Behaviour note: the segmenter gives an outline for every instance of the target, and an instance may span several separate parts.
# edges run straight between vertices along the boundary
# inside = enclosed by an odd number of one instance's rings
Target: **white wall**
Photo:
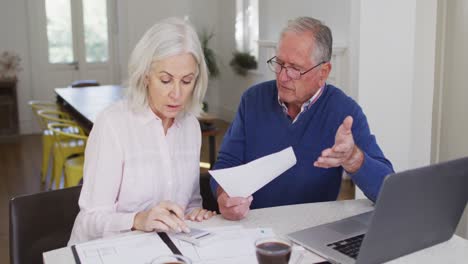
[[[432,115],[433,84],[434,76],[436,0],[429,1],[411,0],[400,0],[396,1],[360,1],[360,20],[358,96],[358,100],[367,115],[372,132],[376,135],[379,143],[387,156],[392,162],[397,171],[408,169],[430,163],[430,154]]]
[[[122,81],[127,78],[127,70],[128,58],[133,48],[144,32],[157,21],[165,17],[174,16],[182,17],[187,15],[198,30],[206,29],[215,31],[215,35],[210,44],[218,55],[222,75],[217,79],[211,80],[206,99],[210,105],[210,109],[225,119],[232,120],[243,91],[255,83],[270,79],[273,75],[260,72],[253,73],[246,77],[240,77],[234,74],[228,64],[235,49],[234,33],[235,1],[200,0],[195,2],[188,0],[166,1],[140,0],[131,1],[117,0],[115,10],[108,10],[115,13],[116,17],[115,22],[118,35],[118,68]],[[267,1],[260,0],[260,38],[268,40],[277,40],[280,31],[288,19],[303,15],[313,16],[321,19],[332,28],[334,38],[334,42],[343,45],[347,45],[349,28],[349,1],[332,0],[297,0],[286,3],[276,0]],[[30,45],[35,45],[29,41],[28,16],[27,0],[17,1],[1,1],[0,6],[0,32],[4,37],[0,41],[0,50],[12,50],[18,52],[22,59],[22,66],[24,70],[19,74],[18,95],[19,114],[21,133],[30,133],[38,129],[27,105],[29,99],[48,98],[48,95],[33,95],[30,55]]]
[[[423,166],[429,164],[431,160],[432,134],[432,117],[434,97],[435,73],[437,17],[437,0],[416,0],[416,15],[414,51],[415,51],[414,67],[413,96],[411,114],[412,114],[411,125],[411,147],[409,155],[409,162],[411,168]]]
[[[153,24],[162,19],[173,16],[180,17],[188,17],[195,27],[198,32],[205,30],[215,33],[215,37],[210,41],[210,45],[218,54],[217,43],[223,28],[218,25],[219,18],[218,5],[219,1],[213,0],[205,0],[191,1],[187,0],[167,1],[139,0],[135,1],[118,1],[117,8],[119,31],[119,51],[120,71],[123,82],[128,76],[127,67],[129,57],[135,45],[142,36]],[[206,97],[208,101],[218,101],[219,96],[215,88],[217,80],[212,80]]]
[[[300,16],[311,16],[320,19],[331,28],[334,39],[334,43],[340,46],[345,46],[348,44],[349,34],[350,5],[348,1],[332,0],[299,0],[291,1],[269,0],[259,0],[259,36],[261,40],[273,41],[277,42],[281,30],[286,25],[288,20]],[[219,53],[222,67],[222,74],[214,87],[209,87],[218,91],[218,100],[210,100],[211,107],[218,115],[227,120],[232,120],[239,104],[241,94],[252,85],[260,82],[272,79],[273,75],[268,72],[261,71],[254,71],[245,77],[241,77],[233,73],[229,66],[229,62],[235,49],[234,30],[235,8],[235,1],[220,1],[218,13],[223,14],[218,21],[222,29],[221,33],[218,39],[218,44],[217,49]],[[259,64],[266,63],[265,59],[260,56]],[[348,87],[340,87],[347,91]]]
[[[119,27],[119,41],[120,47],[119,54],[121,78],[125,80],[128,76],[127,72],[128,58],[131,52],[138,41],[151,26],[161,19],[173,16],[183,17],[189,13],[189,0],[165,1],[139,0],[129,1],[121,0],[117,2],[117,19]]]
[[[467,22],[468,24],[468,2],[456,0],[454,1],[447,1],[447,28],[445,48],[445,66],[444,85],[442,93],[442,116],[440,150],[440,160],[447,160],[468,155],[468,140],[465,139],[468,132],[468,122],[465,117],[468,116],[468,109],[466,108],[468,95],[468,90],[466,87],[468,80],[467,72],[468,66],[468,52],[466,48],[468,45]]]
[[[440,3],[442,8],[446,13],[441,12],[440,27],[441,32],[445,32],[445,34],[439,34],[442,38],[439,46],[441,55],[438,62],[444,66],[440,68],[439,89],[436,94],[437,103],[435,108],[438,112],[434,114],[435,132],[434,144],[440,144],[435,146],[437,152],[433,152],[435,161],[444,161],[461,157],[468,156],[468,140],[466,136],[468,133],[468,122],[467,120],[468,112],[466,100],[468,97],[468,91],[466,88],[468,81],[468,77],[466,69],[468,69],[468,52],[466,48],[468,45],[468,36],[466,26],[468,22],[468,2],[461,0],[446,1],[442,0]],[[457,229],[458,234],[468,238],[468,205],[465,210],[464,215]]]
[[[29,24],[26,5],[26,0],[19,0],[15,1],[0,1],[0,52],[7,51],[12,51],[18,53],[21,59],[21,67],[24,69],[18,74],[17,95],[20,133],[29,133],[34,127],[31,121],[32,113],[27,103],[31,98],[31,65],[29,49],[30,42],[28,36],[28,26]]]
[[[350,1],[334,0],[297,0],[293,1],[271,0],[259,0],[260,18],[260,38],[266,40],[272,40],[277,41],[279,37],[279,33],[283,27],[287,24],[287,21],[293,18],[301,16],[310,16],[320,20],[330,27],[332,31],[335,43],[342,45],[348,44],[349,33],[350,5]]]

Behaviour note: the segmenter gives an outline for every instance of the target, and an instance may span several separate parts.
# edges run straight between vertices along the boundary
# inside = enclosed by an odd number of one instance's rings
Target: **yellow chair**
[[[64,187],[66,188],[78,185],[83,176],[84,152],[78,153],[72,153],[71,150],[75,150],[82,147],[83,151],[86,144],[87,138],[82,128],[77,125],[72,125],[65,123],[50,123],[48,126],[51,131],[53,131],[56,141],[54,149],[54,159],[57,165],[61,163],[60,174],[63,166],[64,172]],[[58,188],[60,181],[60,175],[54,179]],[[53,165],[56,169],[57,166]]]
[[[44,124],[47,124],[48,131],[53,134],[48,125],[51,123],[58,123],[67,124],[60,128],[65,132],[73,134],[84,134],[75,121],[73,121],[68,113],[56,110],[48,109],[43,109],[38,112],[38,114]],[[61,154],[57,154],[58,152],[57,145],[61,142],[57,142],[57,137],[53,136],[52,150],[53,156],[53,161],[51,179],[49,185],[50,189],[54,180],[57,188],[61,187],[60,186],[60,181],[64,165],[66,159],[63,159]],[[63,143],[62,151],[66,157],[76,154],[80,154],[84,153],[84,146],[83,142],[76,142],[72,141]],[[79,130],[75,128],[78,126]]]
[[[54,138],[52,132],[47,128],[47,124],[44,123],[42,119],[38,114],[39,111],[46,109],[59,110],[60,106],[53,102],[36,100],[32,100],[27,103],[31,108],[31,109],[39,124],[42,131],[42,157],[41,178],[41,182],[44,183],[47,175],[48,167],[51,154],[51,150],[53,145]]]

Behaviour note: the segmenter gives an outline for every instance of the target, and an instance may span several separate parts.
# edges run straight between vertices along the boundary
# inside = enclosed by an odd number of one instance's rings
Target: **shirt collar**
[[[301,110],[294,120],[292,121],[295,122],[302,113],[309,109],[319,98],[323,92],[323,91],[325,88],[326,84],[323,85],[323,86],[319,88],[319,89],[312,97],[302,104],[301,109]],[[278,96],[278,102],[280,105],[282,109],[285,114],[288,114],[288,109],[285,103],[280,99],[279,94]]]
[[[137,113],[137,118],[141,123],[145,125],[148,124],[153,121],[157,121],[158,123],[162,123],[162,121],[160,117],[155,114],[149,106],[150,105],[146,105],[143,109],[143,110]],[[180,127],[181,121],[185,115],[185,114],[186,113],[182,112],[175,117],[173,125],[175,125],[177,128]]]

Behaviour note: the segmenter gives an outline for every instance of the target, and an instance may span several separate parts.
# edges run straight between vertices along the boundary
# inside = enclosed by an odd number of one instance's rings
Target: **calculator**
[[[197,246],[201,246],[205,244],[215,237],[215,234],[211,232],[205,230],[193,228],[190,228],[191,231],[188,233],[178,233],[174,235],[174,237],[180,240],[185,241]]]

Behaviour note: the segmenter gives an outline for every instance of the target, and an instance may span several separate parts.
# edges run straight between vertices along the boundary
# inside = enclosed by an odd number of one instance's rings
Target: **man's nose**
[[[291,79],[287,74],[287,70],[286,68],[282,68],[279,74],[278,75],[279,80],[283,82],[289,81]]]

